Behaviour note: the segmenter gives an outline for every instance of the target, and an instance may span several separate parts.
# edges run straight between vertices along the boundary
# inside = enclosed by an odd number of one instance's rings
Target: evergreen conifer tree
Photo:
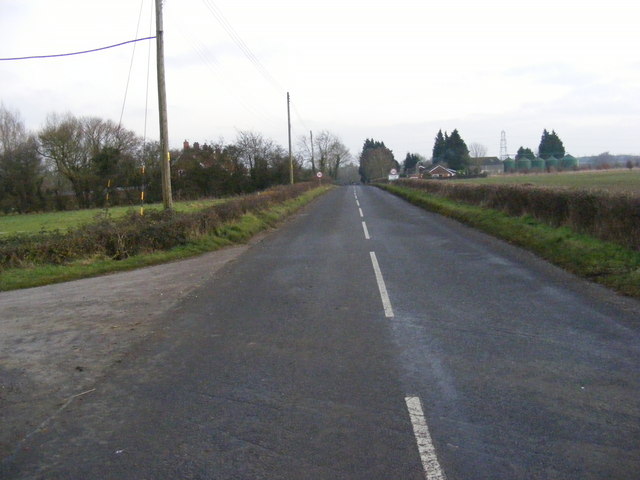
[[[457,129],[454,129],[450,136],[445,136],[445,146],[444,159],[449,168],[456,170],[465,170],[470,163],[470,158],[468,149],[465,142],[461,137]]]
[[[519,160],[523,158],[527,158],[531,160],[535,159],[535,155],[531,149],[529,148],[524,148],[522,145],[518,150],[515,157],[515,160]]]
[[[383,142],[370,139],[366,139],[360,157],[359,173],[364,184],[370,181],[386,177],[392,168],[399,169],[399,164],[395,159],[391,150],[387,148]]]
[[[439,163],[443,163],[445,161],[444,156],[446,148],[446,144],[445,135],[443,135],[442,130],[439,130],[435,138],[432,154],[432,162],[434,165]]]
[[[403,163],[403,166],[405,173],[413,171],[420,160],[420,156],[416,154],[410,153],[408,152]]]
[[[559,159],[565,156],[565,149],[562,142],[554,130],[550,133],[545,129],[544,129],[538,151],[538,156],[544,159],[548,159],[552,156]]]

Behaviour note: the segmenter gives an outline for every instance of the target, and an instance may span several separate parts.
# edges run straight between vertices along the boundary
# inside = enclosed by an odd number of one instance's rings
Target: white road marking
[[[362,217],[364,217],[363,212],[361,208],[359,208],[359,211],[360,217],[364,218]]]
[[[421,403],[419,397],[406,397],[405,401],[408,409],[422,464],[425,472],[425,476],[427,480],[445,480],[446,478],[437,458],[435,450],[424,415]]]
[[[364,232],[365,239],[369,240],[370,238],[370,237],[366,223],[363,220],[362,224]]]
[[[356,198],[356,203],[358,207],[360,207],[360,203]]]
[[[382,302],[386,317],[390,318],[394,317],[393,311],[384,280],[376,257],[375,252],[370,252],[371,259],[373,266]]]
[[[37,428],[26,435],[18,442],[12,454],[8,458],[13,460],[18,453],[22,448],[23,445],[32,437],[45,429],[49,424],[52,421],[68,407],[75,399],[93,392],[97,390],[94,388],[74,395],[68,398],[64,404],[56,411],[42,422],[40,424]]]

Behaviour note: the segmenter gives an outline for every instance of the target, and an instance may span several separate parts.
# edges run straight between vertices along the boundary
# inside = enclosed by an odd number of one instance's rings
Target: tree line
[[[450,133],[440,129],[435,136],[433,145],[431,163],[435,165],[441,164],[462,174],[477,174],[480,170],[479,165],[474,165],[474,159],[485,157],[487,149],[482,144],[472,143],[468,146],[456,128]],[[385,146],[384,142],[366,138],[359,159],[359,172],[361,181],[365,183],[379,179],[386,178],[392,168],[399,170],[400,166],[395,159],[392,151]],[[538,157],[546,160],[552,157],[559,159],[565,157],[565,149],[563,143],[554,130],[550,132],[544,128],[538,150]],[[424,165],[428,163],[427,159],[419,154],[408,152],[402,165],[405,174],[416,173],[417,165]],[[520,147],[515,159],[526,158],[534,159],[536,156],[531,149]]]
[[[443,134],[441,129],[437,134],[434,141],[432,161],[434,165],[440,163],[460,172],[468,173],[472,164],[472,153],[475,158],[484,156],[486,153],[486,148],[480,144],[472,143],[469,149],[456,128],[450,135],[446,132]],[[544,129],[540,142],[537,155],[538,157],[546,160],[552,157],[559,159],[565,157],[565,149],[562,141],[553,129],[550,133],[547,129]],[[514,159],[528,158],[533,160],[536,156],[532,150],[521,146],[518,151]]]
[[[139,204],[144,191],[144,201],[150,203],[161,201],[161,171],[159,142],[146,140],[135,133],[109,120],[93,117],[50,114],[39,131],[29,133],[17,112],[10,111],[0,104],[0,212],[16,213]],[[185,143],[182,149],[171,151],[172,190],[176,200],[216,197],[253,192],[290,181],[290,165],[288,151],[272,140],[256,132],[240,131],[234,142]],[[351,160],[350,152],[336,135],[323,130],[314,140],[312,149],[309,139],[302,139],[293,159],[294,181],[308,181],[320,170],[328,178],[337,179],[340,169]]]
[[[559,159],[563,158],[566,152],[563,143],[554,130],[550,133],[545,129],[544,129],[538,149],[538,157],[546,160],[552,157]],[[516,160],[527,158],[531,160],[535,159],[536,156],[531,149],[520,146],[516,154],[515,159]]]
[[[372,139],[366,139],[359,158],[359,172],[362,182],[365,183],[386,178],[392,169],[400,171],[400,165],[395,159],[392,151],[383,142]],[[433,149],[432,164],[444,164],[453,169],[464,170],[468,168],[470,164],[469,150],[457,129],[450,134],[441,130],[436,135]],[[420,154],[408,152],[402,166],[405,173],[414,172],[418,165],[426,163],[426,159]]]

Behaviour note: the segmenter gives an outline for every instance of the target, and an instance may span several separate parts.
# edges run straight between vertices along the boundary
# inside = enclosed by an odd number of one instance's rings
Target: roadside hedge
[[[514,216],[531,216],[537,220],[553,226],[566,226],[578,232],[587,234],[631,248],[640,251],[640,196],[636,195],[587,190],[574,190],[567,188],[532,186],[534,185],[493,185],[457,183],[449,181],[403,179],[394,183],[454,200],[499,210]]]
[[[128,215],[120,219],[103,218],[79,228],[65,232],[57,231],[14,235],[0,238],[0,270],[23,267],[39,264],[62,264],[83,258],[101,256],[119,260],[138,254],[170,249],[205,235],[215,234],[225,224],[239,219],[247,213],[258,213],[280,203],[297,197],[315,187],[313,183],[301,183],[296,185],[275,187],[265,191],[231,199],[223,203],[192,213],[180,213],[173,211],[149,211],[142,216],[133,211]]]

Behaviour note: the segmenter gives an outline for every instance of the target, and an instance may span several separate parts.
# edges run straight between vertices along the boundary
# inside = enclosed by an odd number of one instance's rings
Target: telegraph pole
[[[287,94],[287,105],[288,127],[288,142],[289,152],[290,174],[290,182],[293,186],[294,182],[293,162],[292,155],[291,131],[290,108],[290,96],[288,91]]]
[[[159,116],[161,155],[162,189],[163,203],[165,209],[173,209],[171,182],[169,144],[166,90],[165,80],[164,59],[163,25],[162,14],[162,0],[155,0],[156,14],[156,32],[157,54],[157,73]]]
[[[310,133],[311,153],[311,159],[312,169],[312,173],[315,174],[316,172],[314,157],[314,152],[313,135],[311,130],[310,129]]]

